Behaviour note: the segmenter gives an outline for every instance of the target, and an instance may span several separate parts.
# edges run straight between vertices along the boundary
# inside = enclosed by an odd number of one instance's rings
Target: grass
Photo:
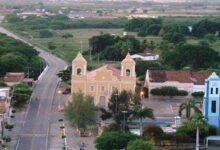
[[[40,47],[62,58],[68,62],[71,62],[78,52],[78,51],[83,50],[81,51],[88,50],[89,48],[89,39],[94,36],[96,35],[100,35],[102,33],[107,33],[121,36],[123,33],[123,29],[74,29],[70,30],[59,30],[55,31],[56,33],[53,37],[49,38],[39,38],[38,34],[36,31],[32,31],[18,32],[18,34],[19,34],[28,39],[29,39],[29,41],[35,45]],[[63,38],[62,35],[66,33],[72,33],[74,37],[72,38]],[[55,46],[57,48],[51,49],[48,48],[49,43]]]

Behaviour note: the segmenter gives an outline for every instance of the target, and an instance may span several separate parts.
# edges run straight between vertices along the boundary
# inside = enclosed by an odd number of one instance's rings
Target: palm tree
[[[154,117],[153,110],[151,108],[145,107],[143,108],[139,106],[135,106],[137,107],[134,107],[133,114],[133,118],[137,118],[140,119],[140,134],[142,137],[143,129],[143,124],[142,120],[147,117],[147,118],[154,119]]]
[[[204,116],[200,113],[196,113],[194,117],[193,116],[192,120],[196,125],[197,126],[196,131],[196,150],[199,150],[199,146],[200,148],[199,143],[199,126],[203,124],[205,124],[206,121],[204,120],[206,120]]]
[[[186,118],[189,120],[193,119],[190,117],[192,117],[191,114],[191,110],[194,110],[195,113],[200,113],[201,114],[202,113],[200,109],[195,105],[200,103],[198,101],[197,103],[194,99],[190,98],[187,102],[183,103],[179,106],[179,116],[182,116],[182,111],[185,110],[186,112]]]

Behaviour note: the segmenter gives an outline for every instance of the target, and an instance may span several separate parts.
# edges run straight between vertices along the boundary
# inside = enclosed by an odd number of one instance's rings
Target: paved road
[[[40,53],[40,57],[47,61],[48,67],[44,74],[39,80],[37,84],[33,93],[29,108],[28,108],[23,126],[22,130],[21,131],[20,136],[15,149],[18,150],[47,150],[48,148],[48,136],[50,124],[50,116],[54,93],[56,92],[56,87],[58,83],[59,80],[56,74],[66,66],[66,63],[60,59],[46,52],[39,48],[35,47]],[[7,34],[17,39],[18,39],[22,40],[20,38],[1,27],[0,28],[0,32]]]

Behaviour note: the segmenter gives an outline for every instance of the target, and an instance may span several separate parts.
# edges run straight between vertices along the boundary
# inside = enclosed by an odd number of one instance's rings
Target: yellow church
[[[120,92],[124,90],[129,90],[134,91],[135,89],[136,83],[135,62],[131,57],[130,54],[126,54],[128,55],[122,60],[121,65],[121,69],[118,69],[113,66],[109,64],[107,64],[96,69],[91,71],[87,71],[87,62],[80,52],[79,52],[76,57],[72,62],[72,67],[71,88],[71,93],[75,93],[81,91],[86,95],[92,96],[94,100],[94,104],[97,106],[102,107],[107,107],[108,101],[111,96],[112,92],[113,92],[117,89]]]

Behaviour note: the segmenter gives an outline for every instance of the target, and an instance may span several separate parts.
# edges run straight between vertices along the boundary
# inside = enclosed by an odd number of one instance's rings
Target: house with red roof
[[[145,86],[148,90],[148,95],[151,100],[153,97],[150,93],[151,90],[155,88],[159,88],[165,86],[173,86],[178,88],[178,90],[184,90],[188,92],[190,94],[194,92],[204,91],[205,89],[205,79],[206,79],[212,74],[207,72],[203,72],[181,71],[176,71],[158,70],[147,70],[145,80]]]
[[[84,58],[81,53],[78,53],[78,54],[72,63],[72,68],[71,89],[71,93],[75,93],[81,91],[86,95],[89,95],[93,97],[94,103],[96,106],[103,107],[107,107],[108,101],[113,91],[117,90],[120,92],[124,90],[129,90],[134,91],[135,89],[136,83],[135,62],[131,57],[129,53],[124,60],[122,60],[121,64],[121,68],[119,69],[110,64],[107,64],[98,68],[94,70],[90,71],[87,70],[87,62]]]

